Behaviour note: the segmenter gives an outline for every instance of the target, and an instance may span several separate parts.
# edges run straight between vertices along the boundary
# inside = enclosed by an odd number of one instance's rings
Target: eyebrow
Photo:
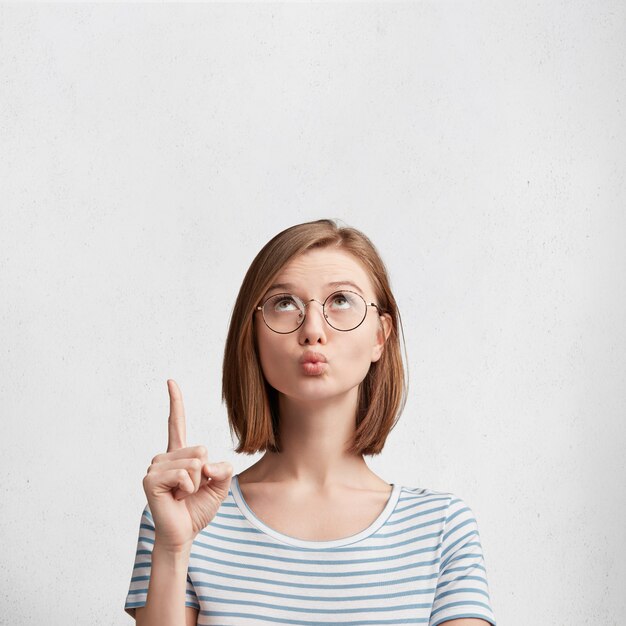
[[[362,296],[363,294],[361,288],[355,283],[349,280],[343,281],[335,281],[327,283],[325,287],[338,287],[347,285],[352,287],[356,289]],[[277,289],[284,289],[293,290],[295,286],[291,283],[276,283],[271,286],[268,290],[268,292]]]

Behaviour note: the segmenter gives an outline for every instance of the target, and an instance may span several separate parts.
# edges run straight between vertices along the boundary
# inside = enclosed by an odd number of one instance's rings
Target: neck
[[[379,481],[367,465],[362,455],[351,454],[346,451],[353,439],[356,428],[356,415],[358,386],[342,395],[315,401],[302,401],[279,394],[280,435],[282,452],[278,453],[266,452],[258,465],[264,481],[290,483],[296,483],[310,490],[323,490],[332,485],[343,484],[352,485],[371,484]]]

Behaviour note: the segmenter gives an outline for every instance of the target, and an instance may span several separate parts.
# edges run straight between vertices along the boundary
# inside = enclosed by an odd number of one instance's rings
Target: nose
[[[305,303],[305,317],[304,321],[298,330],[299,334],[299,339],[301,343],[310,344],[318,343],[325,344],[327,340],[326,335],[328,325],[323,314],[323,305],[315,300],[312,299]],[[317,306],[310,306],[313,302],[317,303]]]

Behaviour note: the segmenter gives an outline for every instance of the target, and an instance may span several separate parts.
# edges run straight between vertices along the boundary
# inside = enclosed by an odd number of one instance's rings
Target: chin
[[[327,377],[319,376],[303,376],[298,382],[288,388],[282,387],[283,388],[274,387],[280,394],[291,400],[295,401],[314,402],[323,400],[327,400],[334,397],[344,396],[358,389],[359,384],[337,389]]]

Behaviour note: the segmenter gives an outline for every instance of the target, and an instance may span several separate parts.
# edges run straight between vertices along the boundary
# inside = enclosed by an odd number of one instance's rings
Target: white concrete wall
[[[152,455],[164,450],[168,409],[167,378],[175,378],[185,395],[189,443],[206,443],[215,460],[230,460],[239,472],[259,457],[235,457],[220,396],[221,361],[229,314],[245,271],[259,248],[283,227],[321,217],[336,217],[370,235],[388,265],[404,323],[411,378],[410,400],[382,455],[368,462],[387,481],[451,491],[469,502],[478,518],[497,626],[620,624],[626,611],[625,461],[626,371],[625,204],[626,9],[623,1],[392,3],[0,5],[0,381],[2,504],[0,523],[0,624],[132,624],[121,608],[128,588],[144,494],[141,482]]]

